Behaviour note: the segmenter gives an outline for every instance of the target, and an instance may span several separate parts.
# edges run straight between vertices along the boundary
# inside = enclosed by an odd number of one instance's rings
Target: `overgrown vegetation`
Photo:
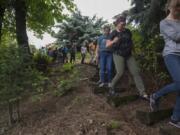
[[[56,26],[61,29],[59,31],[55,36],[59,45],[72,45],[72,41],[73,42],[77,43],[77,45],[81,45],[84,41],[92,41],[96,39],[101,33],[101,29],[103,25],[107,23],[103,18],[99,18],[96,16],[91,17],[85,16],[82,15],[80,11],[76,11],[78,12],[73,13],[71,17],[70,17],[65,21],[60,24],[61,25]]]
[[[57,96],[61,96],[65,95],[69,92],[73,90],[74,88],[78,86],[79,78],[79,73],[78,69],[74,67],[74,65],[70,63],[66,63],[68,64],[64,64],[61,70],[63,72],[61,73],[66,73],[66,75],[62,76],[59,80],[60,82],[55,91],[55,95]]]
[[[52,57],[51,57],[46,54],[44,54],[39,51],[38,51],[34,54],[33,59],[34,61],[37,69],[42,72],[44,73],[48,73],[49,69],[50,71],[49,66],[52,62]]]
[[[42,87],[42,83],[44,78],[40,72],[36,70],[32,61],[31,60],[24,62],[24,57],[26,57],[22,50],[17,47],[17,44],[13,43],[14,44],[1,44],[0,55],[0,103],[3,104],[9,104],[10,123],[14,123],[13,114],[13,104],[18,107],[17,110],[19,110],[19,104],[19,100],[25,96],[29,95],[29,94],[41,92],[43,91]],[[20,114],[17,115],[20,116]],[[20,113],[19,111],[17,112]]]
[[[140,67],[142,71],[143,72],[150,76],[153,80],[158,86],[163,84],[169,81],[169,76],[166,68],[165,67],[164,61],[162,55],[162,51],[164,46],[164,42],[162,38],[158,35],[145,42],[138,29],[132,27],[134,46],[134,52],[137,59],[140,64]]]

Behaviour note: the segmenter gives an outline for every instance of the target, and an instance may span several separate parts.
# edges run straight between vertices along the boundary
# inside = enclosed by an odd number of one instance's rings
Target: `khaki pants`
[[[111,86],[113,89],[123,74],[124,73],[125,63],[126,61],[128,69],[133,77],[134,81],[135,81],[136,87],[138,90],[140,94],[144,94],[145,90],[145,88],[141,77],[139,73],[139,69],[136,62],[134,57],[132,56],[130,56],[125,62],[125,58],[121,56],[114,54],[113,53],[113,58],[115,66],[116,72],[116,74],[112,81]]]

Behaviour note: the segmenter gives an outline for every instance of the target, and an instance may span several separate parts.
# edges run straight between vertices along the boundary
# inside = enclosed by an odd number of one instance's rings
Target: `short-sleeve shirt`
[[[106,45],[107,38],[108,39],[110,38],[108,36],[110,35],[101,35],[98,39],[99,50],[100,52],[105,51],[111,52],[113,50],[111,48],[107,48]]]
[[[123,31],[119,32],[116,30],[112,31],[112,32],[109,37],[109,40],[113,40],[116,36],[117,37],[120,39],[118,42],[114,43],[112,47],[113,53],[124,57],[129,57],[132,53],[132,48],[133,44],[132,39],[132,34],[129,29],[124,29]]]
[[[81,52],[82,54],[86,54],[87,50],[87,48],[83,46],[81,48]]]

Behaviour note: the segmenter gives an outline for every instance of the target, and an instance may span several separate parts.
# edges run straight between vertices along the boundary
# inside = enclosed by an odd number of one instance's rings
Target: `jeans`
[[[145,93],[145,89],[144,84],[141,77],[139,73],[139,69],[136,62],[134,57],[132,56],[131,56],[127,59],[126,59],[123,57],[119,55],[113,54],[113,58],[115,66],[116,72],[116,74],[112,81],[111,86],[114,90],[115,85],[116,85],[123,74],[124,72],[125,65],[126,63],[129,70],[132,75],[135,82],[137,88],[141,96],[142,95]]]
[[[108,83],[110,83],[112,79],[112,67],[113,67],[112,65],[113,61],[113,57],[111,52],[102,51],[101,53],[100,51],[100,79],[102,83],[105,83],[105,74],[107,71],[107,78],[108,76],[107,80],[108,78]]]
[[[173,113],[172,118],[173,120],[180,121],[180,56],[171,54],[170,54],[166,56],[165,55],[164,59],[166,66],[173,80],[173,83],[167,85],[155,93],[154,92],[153,97],[157,100],[161,97],[167,94],[172,92],[176,92],[177,94],[176,102]]]

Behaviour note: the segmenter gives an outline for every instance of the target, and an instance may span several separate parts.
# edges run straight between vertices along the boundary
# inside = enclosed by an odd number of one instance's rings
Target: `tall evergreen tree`
[[[157,34],[159,33],[159,24],[160,20],[162,20],[166,15],[165,9],[165,5],[167,1],[168,0],[131,0],[131,4],[132,8],[128,11],[129,19],[132,23],[132,21],[139,25],[141,27],[139,27],[141,31],[145,37],[145,38],[149,38],[153,37]]]
[[[65,41],[72,43],[70,42],[75,42],[79,44],[81,44],[83,41],[88,40],[86,41],[91,41],[95,39],[101,34],[101,30],[102,26],[106,24],[107,22],[102,19],[104,18],[98,18],[95,16],[92,17],[84,16],[78,11],[74,13],[73,12],[72,16],[65,21],[59,25],[57,26],[60,30],[59,31],[55,36],[57,38],[57,42],[62,45],[64,42]]]

